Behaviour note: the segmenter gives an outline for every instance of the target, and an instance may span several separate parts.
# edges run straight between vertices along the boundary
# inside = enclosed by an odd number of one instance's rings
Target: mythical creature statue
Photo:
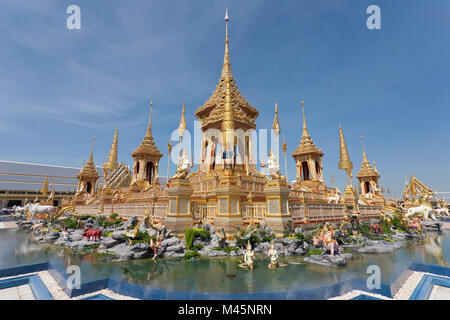
[[[288,265],[286,264],[282,264],[278,263],[278,259],[279,257],[277,249],[276,249],[274,244],[274,240],[271,241],[271,246],[267,254],[270,258],[270,262],[268,266],[269,269],[274,269],[278,267],[285,267]]]
[[[280,172],[280,168],[277,160],[274,153],[271,150],[267,164],[269,169],[269,174],[272,180],[273,179],[278,179],[281,177]]]
[[[405,215],[406,218],[408,218],[414,215],[424,214],[423,215],[425,220],[429,220],[429,217],[434,220],[437,220],[433,213],[433,209],[432,209],[431,205],[427,205],[426,203],[423,203],[418,206],[409,208],[408,207],[407,212]]]
[[[181,157],[179,157],[177,165],[176,174],[174,175],[172,179],[186,179],[189,174],[190,170],[190,161],[188,157],[188,154],[186,150],[184,150]]]
[[[315,247],[317,246],[325,248],[325,249],[330,251],[331,255],[333,256],[335,252],[339,253],[339,249],[337,241],[334,238],[334,232],[332,228],[328,229],[327,225],[324,225],[323,229],[322,230],[318,230],[318,234],[314,236],[312,240]]]
[[[341,192],[338,190],[337,189],[336,193],[327,194],[327,200],[329,204],[334,203],[338,205],[342,198]]]

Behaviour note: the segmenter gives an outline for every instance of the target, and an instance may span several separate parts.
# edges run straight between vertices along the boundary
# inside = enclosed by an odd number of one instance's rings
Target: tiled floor
[[[448,287],[441,286],[437,285],[434,285],[433,289],[430,295],[429,300],[450,300],[450,288]]]
[[[25,285],[19,286],[0,290],[0,300],[35,300],[35,298],[33,294],[29,285]]]

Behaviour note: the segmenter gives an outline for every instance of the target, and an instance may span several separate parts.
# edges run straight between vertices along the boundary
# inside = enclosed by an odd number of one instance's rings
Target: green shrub
[[[62,220],[63,225],[68,229],[77,229],[78,227],[78,221],[76,219],[72,219],[68,218],[69,219]]]
[[[81,220],[86,220],[90,218],[96,219],[94,218],[96,217],[89,215],[84,215],[79,218]]]
[[[186,249],[189,251],[192,245],[192,244],[194,238],[195,230],[192,228],[189,228],[185,229],[185,237]]]
[[[232,251],[238,251],[239,249],[240,248],[232,247],[226,247],[222,248],[218,247],[214,247],[213,250],[219,251],[223,251],[229,253]]]
[[[197,237],[201,238],[203,240],[209,240],[210,238],[210,232],[207,230],[200,228],[192,228],[194,231],[194,238]]]
[[[324,251],[321,249],[310,249],[307,253],[307,255],[308,257],[312,255],[321,255]]]
[[[113,219],[118,217],[118,214],[117,213],[113,213],[110,215],[110,219],[111,217]]]
[[[188,250],[184,255],[184,259],[186,260],[193,259],[199,257],[199,254],[197,250]]]

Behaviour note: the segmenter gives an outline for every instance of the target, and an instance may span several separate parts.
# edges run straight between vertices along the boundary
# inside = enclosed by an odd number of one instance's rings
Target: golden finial
[[[152,135],[151,127],[152,117],[152,113],[153,103],[151,100],[150,105],[150,109],[149,122],[147,131],[146,136],[147,137],[151,137]]]
[[[111,146],[109,155],[107,160],[103,166],[104,169],[116,169],[118,166],[117,160],[118,158],[118,128],[116,127],[113,139]]]
[[[179,136],[182,137],[186,129],[185,112],[185,104],[183,104],[182,113],[182,114],[179,125],[178,130]]]
[[[90,155],[89,162],[87,163],[92,163],[93,161],[93,154],[95,141],[95,137],[93,137],[92,140],[93,140],[91,149],[91,153]]]
[[[170,154],[172,150],[172,147],[171,140],[169,140],[168,147],[168,153]]]
[[[287,146],[285,138],[283,138],[283,144],[282,145],[283,151],[286,155],[287,147]]]
[[[304,109],[304,101],[302,100],[301,102],[302,106],[303,122],[303,132],[302,136],[305,136],[303,137],[309,136],[308,130],[307,130],[305,114]]]
[[[360,136],[362,146],[363,156],[363,164],[369,163],[366,156],[364,146],[363,140],[363,136]]]
[[[230,60],[229,53],[229,46],[228,27],[228,23],[229,19],[228,14],[228,9],[226,9],[226,13],[224,19],[226,23],[226,28],[225,47],[225,51],[224,60],[221,77],[232,77]]]
[[[272,128],[274,132],[276,135],[277,137],[280,134],[281,130],[278,117],[278,107],[276,102],[275,105],[275,115],[273,123],[273,127]]]
[[[350,160],[350,159],[345,141],[341,125],[339,125],[340,143],[340,159],[339,166],[338,164],[339,169],[345,169],[351,179],[352,176],[351,172],[353,168],[352,162]]]

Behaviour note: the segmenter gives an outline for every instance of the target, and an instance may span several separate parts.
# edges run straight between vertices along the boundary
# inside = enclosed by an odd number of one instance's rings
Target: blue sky
[[[446,0],[424,1],[309,1],[252,0],[240,1],[173,0],[163,1],[56,1],[44,0],[36,1],[2,0],[0,6],[0,157],[4,160],[78,166],[88,158],[92,136],[96,137],[94,160],[98,166],[106,160],[115,127],[119,126],[119,159],[132,166],[131,153],[142,140],[148,123],[149,101],[154,100],[153,134],[158,147],[165,155],[160,164],[160,174],[165,176],[167,163],[167,143],[171,133],[178,125],[182,103],[186,104],[187,127],[193,131],[194,111],[206,101],[216,86],[223,60],[224,44],[224,11],[228,6],[230,18],[230,49],[233,74],[242,93],[260,112],[257,122],[258,128],[271,128],[274,104],[278,103],[282,135],[287,141],[289,154],[295,150],[301,135],[301,117],[300,100],[304,99],[308,128],[313,140],[324,152],[324,173],[327,184],[332,185],[330,178],[334,174],[338,188],[345,189],[345,173],[337,168],[339,159],[338,128],[341,122],[356,174],[362,159],[360,136],[363,135],[368,159],[375,160],[381,175],[381,184],[399,196],[404,185],[404,176],[412,174],[437,191],[450,191],[449,105],[450,2]],[[81,7],[81,30],[68,30],[66,9],[71,3]],[[368,30],[366,9],[372,3],[381,7],[381,30]],[[291,180],[295,174],[295,162],[288,156],[288,175]],[[284,160],[280,167],[284,173]]]

